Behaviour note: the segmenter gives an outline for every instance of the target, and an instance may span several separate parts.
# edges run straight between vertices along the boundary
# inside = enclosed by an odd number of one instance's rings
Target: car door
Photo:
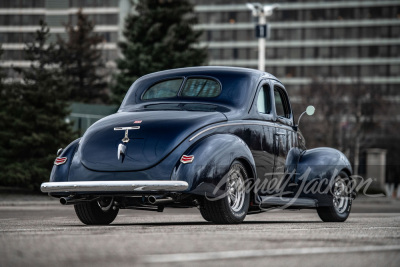
[[[283,178],[286,171],[286,162],[290,149],[295,146],[295,133],[293,129],[293,116],[290,103],[285,89],[280,83],[274,82],[272,83],[273,89],[273,109],[275,117],[274,147],[275,149],[274,167],[274,171],[275,177],[279,177]]]

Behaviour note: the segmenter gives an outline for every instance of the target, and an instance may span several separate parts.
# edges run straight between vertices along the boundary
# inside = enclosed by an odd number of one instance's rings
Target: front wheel
[[[119,211],[119,208],[113,209],[113,197],[104,197],[94,201],[83,203],[75,204],[74,207],[76,213],[80,221],[85,224],[90,225],[107,225],[114,221]]]
[[[342,171],[336,178],[331,188],[330,193],[332,197],[332,202],[331,206],[325,207],[318,207],[317,210],[319,217],[325,222],[344,222],[349,216],[352,204],[352,200],[351,183],[350,179],[346,173]]]
[[[244,167],[239,161],[234,161],[229,171],[225,177],[226,181],[225,188],[225,193],[223,198],[216,200],[204,198],[204,200],[200,209],[202,215],[205,220],[215,222],[213,223],[226,224],[239,223],[243,221],[247,214],[250,200],[250,196],[249,192],[246,192],[245,182],[248,177]]]

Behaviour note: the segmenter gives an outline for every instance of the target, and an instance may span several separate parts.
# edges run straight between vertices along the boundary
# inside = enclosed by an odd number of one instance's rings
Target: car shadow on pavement
[[[218,224],[210,222],[192,222],[194,221],[186,222],[144,222],[138,223],[134,222],[130,223],[113,223],[109,225],[103,225],[105,227],[109,227],[132,226],[185,226],[208,225],[222,225],[235,226],[241,225],[268,224],[308,224],[313,223],[313,224],[317,223],[320,224],[324,222],[320,221],[291,221],[287,220],[289,221],[246,221],[239,224]],[[67,226],[76,227],[84,227],[87,225],[69,225]],[[91,225],[89,226],[93,226],[95,225]],[[98,225],[98,226],[102,226],[102,225]]]

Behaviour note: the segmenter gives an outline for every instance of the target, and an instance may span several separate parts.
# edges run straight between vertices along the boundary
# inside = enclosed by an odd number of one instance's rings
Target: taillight
[[[54,162],[55,165],[60,165],[64,164],[67,160],[67,157],[57,157]]]
[[[194,156],[192,155],[183,155],[181,158],[181,162],[185,164],[190,163],[192,163],[194,159]]]

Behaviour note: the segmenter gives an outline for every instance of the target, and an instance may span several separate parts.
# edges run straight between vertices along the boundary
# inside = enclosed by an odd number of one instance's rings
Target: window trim
[[[284,89],[280,86],[276,84],[275,84],[273,89],[274,93],[276,89],[277,93],[278,92],[281,98],[283,107],[284,108],[285,116],[283,117],[277,114],[276,105],[275,92],[274,95],[274,103],[275,113],[277,117],[278,118],[287,120],[291,120],[291,116],[292,112],[288,96]],[[282,99],[282,93],[284,97]],[[289,113],[286,113],[287,112]]]

